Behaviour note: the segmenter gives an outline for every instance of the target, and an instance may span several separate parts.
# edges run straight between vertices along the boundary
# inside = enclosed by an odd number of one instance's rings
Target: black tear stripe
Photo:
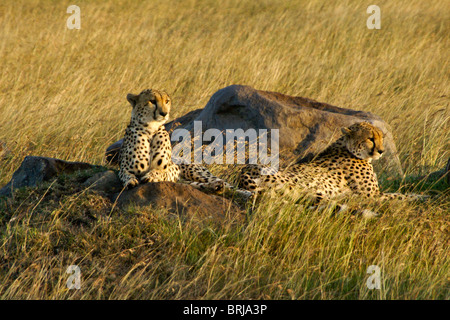
[[[155,103],[154,118],[156,121],[156,113],[158,106],[158,99],[156,99],[156,94],[160,95],[159,96],[159,101],[163,100],[162,99],[162,97],[160,93],[158,92],[154,92],[155,98]]]
[[[376,145],[375,146],[375,141],[373,141],[373,147],[371,153],[372,157],[375,153]]]
[[[377,146],[375,142],[375,138],[373,138],[372,143],[373,143],[373,147],[370,155],[373,156],[375,153],[376,148],[377,150]]]

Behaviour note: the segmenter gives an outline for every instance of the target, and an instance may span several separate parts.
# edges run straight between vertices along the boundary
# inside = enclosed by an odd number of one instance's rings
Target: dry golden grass
[[[450,10],[446,1],[376,1],[381,10],[382,30],[367,30],[367,3],[359,1],[158,1],[7,1],[0,2],[0,138],[12,153],[0,162],[0,185],[7,183],[25,155],[39,155],[103,164],[105,147],[122,137],[131,112],[125,94],[148,88],[165,89],[173,98],[173,118],[205,105],[212,94],[226,85],[243,84],[260,89],[307,97],[339,106],[373,112],[391,125],[406,176],[417,176],[441,169],[450,156],[449,63]],[[258,208],[245,228],[201,229],[169,223],[152,210],[90,222],[82,229],[69,218],[103,210],[102,201],[82,192],[66,196],[59,204],[42,202],[46,188],[19,195],[7,205],[1,206],[0,298],[114,298],[218,298],[449,299],[449,202],[442,185],[430,184],[428,188],[445,195],[435,201],[424,205],[393,204],[380,210],[386,215],[374,222],[356,221],[350,217],[332,218],[327,214],[264,202]],[[65,267],[79,263],[83,271],[83,290],[69,292],[65,287]],[[383,290],[368,290],[365,285],[367,266],[378,263],[383,271]],[[81,7],[81,30],[68,30],[66,9],[71,3]],[[380,176],[384,186],[401,187],[406,181],[387,182],[387,176]]]

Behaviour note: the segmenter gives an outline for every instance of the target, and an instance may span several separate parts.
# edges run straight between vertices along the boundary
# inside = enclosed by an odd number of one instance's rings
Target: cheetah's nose
[[[381,155],[384,151],[385,150],[378,150],[378,153]]]
[[[160,115],[164,117],[168,114],[164,112],[160,112]]]

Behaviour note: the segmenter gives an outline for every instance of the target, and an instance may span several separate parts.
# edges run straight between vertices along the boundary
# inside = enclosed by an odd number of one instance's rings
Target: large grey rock
[[[34,187],[43,182],[51,179],[62,173],[72,173],[78,170],[84,170],[95,167],[90,164],[82,162],[71,162],[53,158],[33,156],[26,156],[21,165],[13,174],[12,178],[7,185],[0,189],[0,196],[10,196],[14,190],[23,187]]]
[[[217,129],[221,131],[225,142],[227,129],[241,129],[245,131],[249,129],[279,129],[279,145],[280,155],[295,156],[299,158],[309,158],[324,150],[329,144],[339,138],[342,127],[346,127],[358,122],[366,121],[381,129],[385,136],[385,144],[386,154],[382,159],[384,165],[398,173],[402,172],[390,126],[379,117],[371,113],[338,107],[306,98],[285,95],[280,93],[257,90],[249,86],[233,85],[217,91],[211,98],[203,110],[196,110],[190,113],[191,116],[173,120],[167,127],[174,128],[175,123],[181,124],[176,128],[184,128],[193,133],[194,129],[194,121],[201,121],[203,132],[209,129]],[[121,141],[114,144],[117,152],[121,145]],[[111,146],[106,153],[111,158]]]

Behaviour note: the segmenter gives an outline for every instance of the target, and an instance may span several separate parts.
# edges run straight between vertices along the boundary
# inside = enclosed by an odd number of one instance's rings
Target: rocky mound
[[[136,207],[146,207],[151,206],[156,209],[165,208],[168,213],[185,221],[214,222],[222,223],[226,221],[244,222],[245,216],[242,209],[231,201],[222,197],[202,192],[187,184],[167,182],[159,182],[143,184],[129,190],[123,190],[121,183],[115,171],[82,162],[71,162],[52,158],[31,156],[27,156],[8,184],[0,189],[0,196],[8,197],[12,196],[15,190],[24,187],[35,187],[44,182],[53,180],[64,174],[68,175],[86,171],[92,172],[92,176],[87,176],[76,189],[89,189],[93,192],[106,198],[117,207],[126,210],[131,206]]]

